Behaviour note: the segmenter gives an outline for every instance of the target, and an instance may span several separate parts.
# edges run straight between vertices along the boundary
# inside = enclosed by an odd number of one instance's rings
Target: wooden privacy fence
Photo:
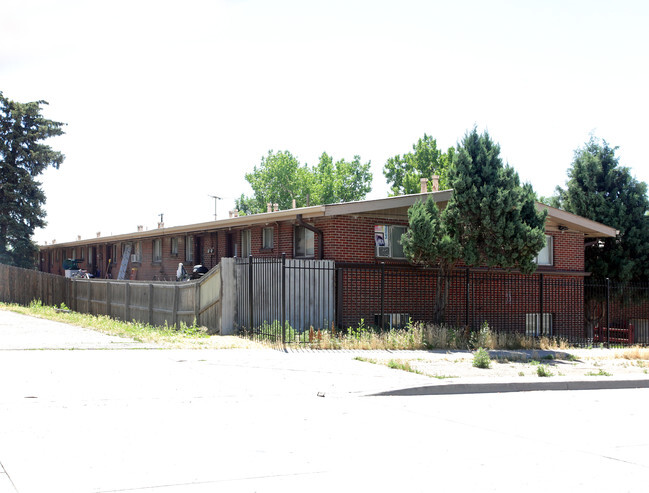
[[[70,307],[70,291],[71,285],[70,280],[61,276],[37,271],[0,264],[0,302],[22,304],[27,305],[34,300],[40,300],[47,305],[59,305],[63,303]]]
[[[199,280],[187,282],[156,282],[89,279],[69,279],[61,276],[25,269],[0,265],[0,301],[27,305],[34,300],[40,300],[47,305],[59,305],[63,302],[74,311],[96,315],[104,315],[125,321],[134,321],[159,326],[177,326],[181,324],[192,325],[195,320],[198,325],[206,326],[213,333],[220,333],[222,328],[222,266],[218,265]]]

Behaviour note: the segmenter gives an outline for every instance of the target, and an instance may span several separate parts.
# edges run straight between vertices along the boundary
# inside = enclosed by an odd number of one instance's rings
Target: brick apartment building
[[[284,253],[289,258],[329,259],[339,262],[407,264],[399,240],[407,226],[407,210],[415,201],[424,200],[429,194],[443,207],[450,197],[452,190],[421,194],[414,194],[381,199],[307,207],[236,217],[203,223],[167,228],[162,224],[156,229],[118,235],[40,246],[39,270],[64,276],[63,260],[72,258],[83,259],[79,266],[103,278],[116,278],[123,259],[123,254],[128,250],[126,278],[139,280],[174,280],[180,262],[189,273],[195,265],[203,265],[209,269],[217,265],[223,257],[238,257],[257,256],[276,257]],[[539,271],[558,276],[584,276],[584,239],[616,236],[614,228],[538,203],[537,208],[549,210],[546,225],[547,245],[539,256]]]

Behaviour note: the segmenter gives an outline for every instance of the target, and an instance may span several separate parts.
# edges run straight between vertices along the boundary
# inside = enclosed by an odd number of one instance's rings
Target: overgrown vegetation
[[[9,310],[15,312],[93,329],[105,334],[113,336],[131,338],[139,342],[159,344],[164,347],[181,348],[220,348],[251,347],[255,345],[253,342],[234,337],[211,336],[207,334],[207,329],[194,324],[190,326],[181,323],[179,327],[173,327],[167,326],[159,327],[137,322],[124,322],[105,316],[97,316],[70,311],[64,304],[58,307],[44,305],[39,301],[34,301],[28,306],[0,303],[0,309]]]
[[[500,333],[492,331],[486,321],[478,331],[471,331],[466,328],[455,328],[440,324],[409,323],[403,328],[394,328],[388,331],[381,332],[361,321],[358,325],[342,331],[333,327],[327,330],[311,330],[299,332],[287,324],[284,328],[285,340],[286,344],[296,344],[307,345],[313,349],[378,350],[426,350],[430,349],[447,350],[474,350],[481,347],[487,350],[506,349],[538,349],[547,350],[567,349],[571,346],[564,339],[545,337],[536,338],[520,333]],[[272,344],[281,344],[281,329],[278,324],[265,323],[256,338]]]

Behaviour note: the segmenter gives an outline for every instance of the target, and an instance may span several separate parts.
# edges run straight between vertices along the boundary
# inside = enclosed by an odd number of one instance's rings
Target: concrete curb
[[[495,393],[541,391],[577,390],[633,389],[638,388],[649,388],[649,379],[627,379],[609,380],[599,379],[593,380],[542,381],[536,382],[525,381],[517,382],[497,382],[441,384],[399,389],[365,395],[366,397],[377,396],[414,396]]]

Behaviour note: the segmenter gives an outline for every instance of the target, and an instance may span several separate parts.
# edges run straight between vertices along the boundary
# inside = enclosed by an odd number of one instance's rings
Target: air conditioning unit
[[[130,258],[130,261],[133,262],[140,262],[139,256],[136,254],[132,254]]]
[[[375,257],[384,257],[386,258],[391,256],[389,237],[389,227],[385,225],[379,225],[374,227],[375,243]]]

